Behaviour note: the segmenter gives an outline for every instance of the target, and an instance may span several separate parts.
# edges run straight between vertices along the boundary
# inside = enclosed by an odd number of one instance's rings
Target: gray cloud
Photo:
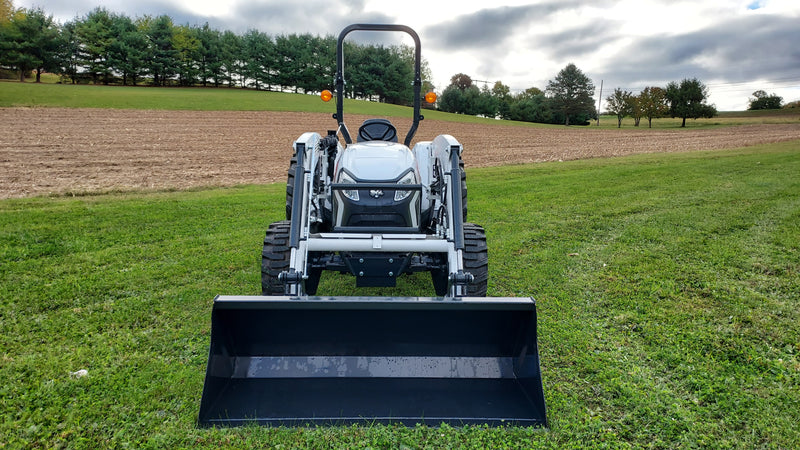
[[[597,75],[609,79],[616,79],[624,85],[642,87],[650,80],[676,80],[689,77],[730,81],[797,79],[800,75],[800,48],[796,45],[800,40],[800,30],[795,19],[775,16],[753,15],[738,18],[721,23],[709,28],[674,36],[656,36],[644,38],[635,42],[606,65]]]
[[[307,33],[323,35],[336,34],[347,25],[357,22],[378,23],[393,23],[395,19],[385,14],[364,12],[364,0],[309,0],[301,2],[288,2],[284,0],[255,0],[242,4],[237,4],[232,12],[226,17],[205,16],[194,13],[166,0],[145,0],[133,2],[122,0],[103,1],[103,7],[113,13],[124,14],[132,18],[147,16],[168,15],[178,24],[201,25],[208,22],[214,28],[242,33],[250,29],[257,29],[272,35],[296,33],[300,34]],[[59,20],[64,22],[76,17],[81,17],[98,7],[97,0],[49,0],[47,6],[43,8],[47,14],[52,14]]]
[[[259,2],[252,2],[239,6],[232,14],[235,19],[225,24],[235,31],[239,31],[247,28],[256,28],[270,34],[308,33],[321,35],[336,34],[349,23],[364,22],[392,23],[393,21],[389,16],[379,13],[364,13],[364,1],[344,1],[336,2],[320,0],[307,1],[300,3],[281,0],[270,0]]]
[[[474,13],[462,15],[452,20],[439,25],[430,26],[423,30],[426,35],[430,36],[428,45],[439,50],[447,51],[466,50],[479,50],[490,49],[495,51],[516,35],[519,30],[524,27],[533,27],[537,23],[544,23],[547,17],[555,12],[573,7],[576,2],[568,1],[555,1],[546,3],[511,7],[507,6],[481,10]]]
[[[619,22],[610,19],[610,21],[596,22],[584,26],[571,28],[554,34],[541,35],[537,37],[534,44],[537,49],[542,49],[562,60],[574,60],[581,56],[595,51],[602,45],[611,45],[620,38],[619,34],[616,30],[619,26]]]

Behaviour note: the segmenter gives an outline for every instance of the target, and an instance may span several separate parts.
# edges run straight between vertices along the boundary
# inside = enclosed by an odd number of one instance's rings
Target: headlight
[[[396,190],[394,196],[394,201],[400,201],[405,199],[409,197],[413,191],[405,190]],[[406,175],[401,178],[398,182],[399,185],[406,184],[414,184],[415,180],[414,173],[409,171]]]
[[[339,175],[338,183],[349,184],[356,184],[356,181],[345,172],[343,170]],[[353,201],[359,201],[359,197],[358,190],[343,190],[342,192],[344,196],[348,198]]]

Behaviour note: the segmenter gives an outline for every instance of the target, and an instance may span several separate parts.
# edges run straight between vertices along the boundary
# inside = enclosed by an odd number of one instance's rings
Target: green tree
[[[42,9],[21,9],[13,12],[10,19],[0,25],[0,64],[19,71],[19,81],[24,81],[25,75],[32,70],[36,72],[36,82],[40,82],[41,73],[45,71],[55,71],[59,69],[59,53],[61,45],[59,29],[51,16],[47,16]]]
[[[79,60],[80,42],[77,30],[79,22],[75,21],[71,21],[64,24],[61,28],[61,42],[62,46],[60,51],[59,64],[59,72],[63,81],[68,80],[73,84],[77,83]]]
[[[385,96],[384,101],[388,103],[403,105],[413,105],[413,88],[415,51],[413,47],[402,45],[389,46],[389,52],[387,56],[390,62],[389,67],[389,74],[385,81]],[[421,61],[420,68],[420,72],[421,80],[425,80],[430,73],[425,61]],[[423,96],[426,91],[424,86],[421,86],[421,93]]]
[[[461,114],[474,115],[491,113],[492,105],[487,101],[486,97],[491,97],[491,93],[486,88],[484,94],[478,87],[473,84],[471,77],[463,73],[459,73],[451,77],[451,83],[444,90],[439,99],[439,109],[446,112]]]
[[[497,112],[500,118],[507,120],[510,119],[510,106],[513,100],[511,95],[509,86],[505,85],[500,81],[496,81],[492,88],[492,96],[497,100]]]
[[[221,83],[223,65],[220,58],[221,34],[218,30],[211,29],[207,22],[200,28],[196,30],[197,36],[200,43],[198,65],[201,84],[206,87],[212,81],[215,87]]]
[[[568,126],[571,118],[576,122],[583,122],[594,116],[595,110],[593,97],[594,91],[594,85],[586,75],[571,62],[557,74],[555,79],[548,82],[547,91],[551,97],[553,109],[557,111],[563,116],[564,124]]]
[[[309,34],[304,34],[291,38],[296,40],[297,51],[293,52],[293,63],[298,67],[294,83],[296,90],[301,90],[305,93],[312,92],[319,92],[329,86],[334,77],[335,69],[335,40],[330,36],[324,38]],[[358,67],[349,66],[348,72],[353,73]]]
[[[242,47],[241,38],[230,30],[226,30],[222,34],[220,42],[220,61],[222,64],[223,78],[229,87],[234,87],[237,79],[241,74],[241,59]]]
[[[79,42],[79,50],[78,57],[79,65],[84,67],[86,72],[91,76],[92,81],[96,84],[101,80],[104,84],[108,84],[110,80],[112,69],[108,58],[109,54],[109,48],[113,40],[112,22],[111,15],[105,8],[98,7],[86,15],[82,20],[78,22],[76,30]]]
[[[666,99],[669,104],[669,112],[672,118],[678,117],[682,118],[682,123],[681,127],[685,127],[686,119],[689,118],[696,119],[702,117],[710,118],[716,116],[716,108],[712,105],[707,105],[705,102],[708,97],[708,88],[701,82],[697,78],[685,79],[679,83],[675,82],[670,82],[667,86],[665,92]]]
[[[450,84],[442,93],[439,100],[439,109],[443,111],[460,114],[473,115],[480,114],[479,107],[479,100],[481,97],[481,91],[476,85],[469,85],[469,87],[462,89],[456,84]]]
[[[121,74],[123,85],[127,85],[129,80],[136,86],[139,77],[144,70],[144,63],[147,50],[147,42],[145,36],[131,19],[124,15],[111,14],[111,31],[112,37],[107,48],[107,59],[109,67],[116,73]]]
[[[302,69],[303,59],[303,46],[300,37],[295,33],[290,35],[280,35],[275,38],[276,58],[276,72],[275,81],[282,91],[286,88],[292,88],[296,94],[300,91],[297,85],[297,78]]]
[[[634,121],[634,126],[637,127],[640,125],[641,118],[643,117],[643,113],[641,101],[639,96],[631,95],[629,100],[630,110],[630,114]]]
[[[346,79],[346,94],[350,97],[372,99],[389,103],[407,105],[413,101],[414,55],[413,49],[406,46],[361,46],[345,41],[345,60],[344,75]],[[331,39],[326,48],[334,48],[335,41]]]
[[[490,118],[494,118],[498,115],[499,107],[499,101],[493,94],[486,84],[480,89],[480,93],[475,106],[476,114]]]
[[[274,47],[272,39],[266,34],[257,30],[250,29],[243,35],[242,40],[244,64],[242,69],[244,77],[253,81],[253,86],[257,89],[268,89],[271,81],[272,62],[274,59]]]
[[[553,123],[553,116],[550,99],[547,98],[543,91],[534,87],[521,92],[514,97],[510,107],[509,114],[511,120],[541,123]]]
[[[201,42],[196,29],[185,25],[174,27],[173,45],[177,55],[179,84],[183,86],[192,86],[197,82],[200,75],[199,61],[201,58]]]
[[[540,89],[536,87],[532,87],[526,89],[519,94],[518,95],[519,98],[532,98],[541,95],[545,95],[545,92]]]
[[[782,106],[783,98],[775,94],[769,95],[763,90],[758,90],[752,93],[753,98],[749,99],[749,105],[748,110],[757,110],[780,109]]]
[[[442,92],[438,99],[438,106],[441,111],[453,113],[462,113],[465,109],[463,91],[459,89],[456,85],[450,83]]]
[[[631,103],[632,93],[615,87],[613,94],[607,97],[606,100],[607,108],[610,113],[616,115],[618,120],[618,128],[621,128],[621,123],[624,117],[632,114],[632,105]]]
[[[149,22],[147,28],[147,36],[149,52],[148,57],[148,70],[153,78],[153,84],[157,86],[166,86],[169,80],[177,74],[179,66],[178,57],[178,52],[174,46],[174,28],[171,17],[165,15],[161,15],[144,23]]]
[[[667,102],[665,90],[659,87],[647,87],[638,95],[638,103],[643,117],[648,119],[649,128],[652,128],[652,119],[664,117],[669,113],[669,106]]]

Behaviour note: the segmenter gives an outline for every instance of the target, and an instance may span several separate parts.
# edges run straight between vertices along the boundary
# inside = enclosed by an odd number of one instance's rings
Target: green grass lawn
[[[233,88],[175,88],[58,84],[42,83],[38,84],[0,81],[0,107],[48,107],[193,110],[291,111],[332,113],[336,110],[335,102],[323,102],[318,95],[309,95],[249,90]],[[412,117],[412,109],[408,107],[359,100],[345,99],[345,113],[395,117]],[[474,123],[497,123],[497,120],[448,113],[432,110],[422,110],[425,118]],[[548,125],[524,123],[518,122],[525,126],[544,126]]]
[[[226,88],[174,88],[61,84],[0,81],[0,107],[44,107],[197,110],[301,111],[333,114],[335,110],[335,102],[324,103],[317,95],[309,95]],[[800,111],[794,110],[770,111],[722,112],[719,116],[709,119],[687,120],[687,128],[700,128],[750,124],[775,123],[799,123]],[[411,108],[388,104],[347,99],[345,103],[345,113],[393,117],[412,117]],[[423,115],[429,119],[473,123],[514,125],[530,127],[547,127],[560,126],[497,120],[431,110],[423,110]],[[681,119],[664,118],[653,120],[653,128],[680,128]],[[601,128],[617,128],[616,116],[602,115],[600,122]],[[623,128],[633,128],[633,119],[629,117],[623,120]],[[648,128],[647,120],[643,119],[638,129],[644,130]],[[594,120],[587,129],[597,126]]]
[[[212,299],[217,294],[258,294],[260,247],[267,224],[282,218],[284,185],[248,186],[225,189],[6,200],[0,202],[0,439],[7,448],[225,447],[242,448],[527,448],[641,447],[796,448],[800,445],[800,235],[800,145],[797,141],[736,150],[656,155],[468,170],[470,220],[485,226],[490,246],[490,296],[535,296],[538,305],[540,354],[550,431],[522,428],[376,426],[296,429],[250,427],[209,431],[195,428],[208,350]],[[325,275],[319,293],[338,295],[356,294],[352,278]],[[401,279],[398,295],[431,294],[426,275]],[[85,368],[84,378],[70,374]]]

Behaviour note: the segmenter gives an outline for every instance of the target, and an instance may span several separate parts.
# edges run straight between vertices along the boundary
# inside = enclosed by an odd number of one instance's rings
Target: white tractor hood
[[[337,167],[337,173],[343,169],[347,170],[352,176],[362,181],[395,181],[411,168],[418,174],[417,164],[413,154],[405,145],[397,143],[381,141],[369,141],[348,145],[341,154]]]

